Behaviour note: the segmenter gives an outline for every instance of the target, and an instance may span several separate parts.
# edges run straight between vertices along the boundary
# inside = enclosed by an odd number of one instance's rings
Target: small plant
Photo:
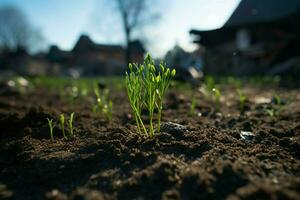
[[[191,116],[195,115],[196,103],[196,98],[197,97],[193,96],[190,107],[189,114]]]
[[[214,97],[216,109],[217,112],[220,112],[221,106],[221,93],[219,89],[215,88],[212,89],[212,90]]]
[[[70,119],[69,117],[68,123],[69,135],[70,137],[74,137],[74,129],[73,125],[74,119],[74,112],[70,114]]]
[[[239,98],[239,102],[240,112],[243,113],[245,108],[245,104],[247,100],[247,98],[244,93],[241,89],[238,89],[237,91]]]
[[[215,87],[215,83],[216,85],[214,78],[210,76],[206,77],[205,81],[205,85],[207,89],[209,92],[213,90]]]
[[[266,113],[272,118],[274,118],[278,116],[278,110],[277,110],[273,108],[267,108],[269,109],[265,109]]]
[[[97,102],[93,107],[93,109],[92,109],[94,113],[100,112],[101,113],[109,120],[111,120],[112,116],[113,107],[113,103],[110,99],[109,101],[108,98],[109,90],[103,90],[105,91],[101,94],[99,90],[100,89],[96,89],[95,88],[94,93],[96,97],[96,102]]]
[[[282,100],[280,96],[276,94],[274,96],[274,104],[278,106],[282,105]]]
[[[103,110],[103,113],[109,121],[110,121],[112,117],[113,103],[111,100],[107,103],[109,104],[105,104],[102,110]]]
[[[271,118],[274,118],[278,117],[282,109],[282,107],[284,104],[280,96],[276,94],[275,94],[273,98],[274,99],[273,104],[270,108],[266,108],[265,111]]]
[[[148,53],[142,65],[134,64],[129,63],[129,68],[130,72],[126,74],[126,83],[127,91],[129,102],[133,112],[138,129],[139,133],[141,134],[143,129],[144,134],[150,137],[154,137],[154,129],[153,122],[154,110],[157,109],[157,131],[160,131],[161,118],[163,106],[163,99],[172,78],[175,76],[176,72],[174,69],[172,71],[163,64],[159,64],[160,70],[156,70],[153,60]],[[145,127],[144,123],[141,117],[141,112],[143,108],[147,109],[149,116],[149,132]]]
[[[156,87],[157,87],[155,91],[157,96],[157,100],[156,104],[158,111],[158,125],[157,129],[159,133],[160,131],[161,122],[161,118],[163,107],[163,99],[170,84],[172,77],[174,77],[176,75],[176,71],[174,68],[171,72],[169,68],[165,69],[167,68],[161,63],[160,65],[161,73],[160,71],[157,77],[156,75]],[[155,75],[155,71],[153,71],[154,73],[154,77]],[[150,55],[149,58],[150,60]],[[154,97],[155,99],[155,96]]]
[[[53,131],[53,130],[55,126],[54,122],[53,124],[53,119],[51,119],[47,118],[49,128],[50,136],[51,140],[54,140]]]
[[[62,131],[63,137],[66,138],[65,129],[65,119],[64,114],[61,114],[59,118],[60,124]]]
[[[215,81],[213,77],[209,76],[208,75],[205,79],[204,84],[202,84],[202,85],[199,89],[200,92],[204,95],[206,100],[210,100],[212,96],[211,97],[211,92],[215,87]]]

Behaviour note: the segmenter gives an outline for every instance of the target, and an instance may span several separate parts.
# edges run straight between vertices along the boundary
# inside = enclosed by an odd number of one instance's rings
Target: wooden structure
[[[242,0],[238,6],[224,26],[218,29],[206,31],[207,30],[191,30],[190,33],[194,38],[194,42],[206,48],[205,57],[204,72],[210,74],[224,74],[239,75],[262,74],[266,74],[271,71],[275,66],[278,67],[282,63],[300,56],[300,0]],[[280,70],[283,72],[286,70]]]

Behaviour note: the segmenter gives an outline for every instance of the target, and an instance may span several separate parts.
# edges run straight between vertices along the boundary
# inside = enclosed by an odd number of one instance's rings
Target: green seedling
[[[214,97],[216,109],[217,112],[220,112],[221,106],[221,93],[219,89],[215,88],[212,89],[212,90]]]
[[[101,95],[99,89],[95,89],[94,91],[96,98],[96,102],[97,102],[93,107],[93,113],[101,112],[99,113],[101,113],[110,121],[112,117],[113,106],[113,102],[110,100],[108,100],[108,98],[109,90],[104,90],[104,91]]]
[[[142,81],[142,76],[144,65],[139,68],[135,63],[134,66],[131,64],[129,64],[130,73],[128,74],[126,71],[126,83],[127,93],[129,101],[133,114],[134,115],[138,130],[139,133],[142,134],[141,128],[146,135],[147,135],[147,131],[141,118],[142,104],[142,96],[143,92]]]
[[[196,103],[196,98],[197,97],[193,96],[190,107],[189,114],[191,116],[195,115]]]
[[[61,128],[62,130],[63,137],[66,138],[65,129],[65,119],[64,114],[61,114],[59,119]]]
[[[215,87],[215,81],[213,77],[209,76],[208,75],[205,79],[204,83],[199,89],[200,92],[204,95],[206,100],[212,99],[211,98],[211,92]]]
[[[213,77],[209,76],[207,78],[206,76],[205,83],[206,88],[209,92],[212,91],[215,87],[215,81]]]
[[[47,118],[49,128],[50,136],[51,140],[54,140],[53,132],[55,125],[53,122],[53,119],[51,119]]]
[[[129,63],[129,68],[130,72],[126,74],[126,85],[129,102],[133,112],[138,129],[140,135],[143,131],[146,136],[153,137],[154,135],[154,129],[153,122],[154,110],[157,109],[157,131],[160,132],[162,110],[163,108],[163,99],[170,84],[171,79],[175,76],[176,72],[174,68],[172,71],[162,63],[159,66],[161,70],[157,70],[154,64],[154,61],[148,53],[142,65],[134,64]],[[141,117],[141,112],[144,107],[147,110],[149,115],[149,131],[146,130],[144,123]]]
[[[74,112],[70,114],[70,117],[68,121],[68,125],[69,135],[70,137],[74,137],[74,125],[73,127],[74,121]]]
[[[274,104],[278,106],[282,105],[282,101],[280,96],[276,94],[274,96]]]
[[[96,97],[96,105],[93,106],[93,111],[94,113],[99,111],[103,111],[102,110],[104,106],[104,99],[106,98],[101,97],[100,92],[97,88],[96,90],[95,88],[94,93]]]
[[[266,113],[272,118],[274,118],[278,117],[282,109],[283,104],[282,101],[281,97],[279,95],[275,94],[274,97],[274,102],[272,106],[271,104],[271,108],[269,108],[265,109]]]
[[[168,68],[163,64],[161,62],[160,66],[161,72],[160,71],[156,77],[156,87],[157,87],[155,91],[156,91],[157,99],[156,104],[158,111],[158,124],[157,131],[160,132],[161,121],[161,117],[163,108],[163,99],[170,84],[172,77],[174,77],[176,75],[176,71],[174,68],[171,72],[169,68]],[[150,57],[149,55],[149,59],[151,59]],[[154,74],[153,74],[154,76],[156,75]],[[155,71],[154,72],[155,74]],[[154,97],[155,99],[155,96]]]
[[[268,108],[270,109],[265,109],[266,113],[272,118],[276,118],[278,115],[278,110],[277,110],[273,108]]]
[[[241,89],[238,89],[237,91],[239,98],[239,102],[240,112],[243,113],[245,108],[245,104],[247,100],[247,98],[244,93]]]
[[[103,108],[103,113],[109,121],[110,121],[112,117],[113,103],[111,100],[107,103],[109,104],[105,104]]]

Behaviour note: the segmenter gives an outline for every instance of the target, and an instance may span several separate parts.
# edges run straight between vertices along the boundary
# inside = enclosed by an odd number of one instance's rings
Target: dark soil
[[[45,89],[39,89],[29,93],[0,96],[0,199],[17,199],[32,200],[39,199],[72,200],[85,199],[89,200],[112,199],[226,199],[234,200],[243,199],[300,199],[300,90],[285,90],[278,88],[268,89],[248,87],[245,92],[250,98],[246,104],[244,113],[240,114],[237,95],[229,87],[222,90],[223,95],[221,113],[217,113],[212,102],[201,95],[197,94],[196,114],[188,115],[191,102],[191,98],[184,93],[173,90],[168,94],[162,121],[168,121],[185,125],[187,130],[158,132],[154,138],[138,137],[125,92],[111,94],[114,105],[113,119],[108,123],[103,116],[91,113],[92,99],[79,99],[72,103]],[[75,139],[63,139],[58,124],[54,130],[55,141],[50,140],[46,117],[58,119],[59,114],[75,112]],[[271,98],[274,93],[278,94],[287,102],[281,106],[279,116],[271,117],[264,111],[275,103],[254,102],[258,97]],[[255,135],[245,140],[240,135],[242,130],[250,132]]]

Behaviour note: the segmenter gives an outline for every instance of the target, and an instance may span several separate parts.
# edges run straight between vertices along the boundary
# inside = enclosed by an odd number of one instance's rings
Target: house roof
[[[249,24],[266,23],[282,19],[291,15],[297,12],[299,12],[300,8],[300,0],[242,0],[227,22],[225,23],[224,27],[229,27],[242,25]]]
[[[48,53],[47,52],[46,57],[51,61],[60,61],[69,59],[72,55],[70,51],[66,51],[62,50],[57,46],[55,45],[51,45],[53,46],[50,46]]]
[[[90,50],[107,52],[110,51],[124,51],[124,49],[121,45],[107,44],[98,44],[92,41],[89,36],[85,35],[81,35],[79,38],[72,51],[81,51]],[[134,53],[144,53],[145,51],[144,47],[140,40],[135,40],[130,43],[131,47],[131,51]]]
[[[138,53],[142,52],[140,53],[145,53],[145,49],[143,45],[140,40],[135,40],[130,43],[131,48],[131,52],[134,53]]]
[[[228,20],[223,27],[217,29],[211,30],[191,30],[190,33],[201,37],[196,39],[195,43],[200,43],[206,45],[208,44],[213,45],[228,40],[234,33],[235,35],[236,28],[243,26],[251,26],[256,28],[256,25],[273,26],[272,23],[276,22],[281,23],[287,25],[296,29],[300,27],[300,0],[242,0],[236,9]]]
[[[99,51],[106,51],[104,52],[111,51],[123,51],[123,47],[120,45],[97,44],[91,40],[89,36],[85,35],[81,35],[74,47],[72,51],[92,50]]]

